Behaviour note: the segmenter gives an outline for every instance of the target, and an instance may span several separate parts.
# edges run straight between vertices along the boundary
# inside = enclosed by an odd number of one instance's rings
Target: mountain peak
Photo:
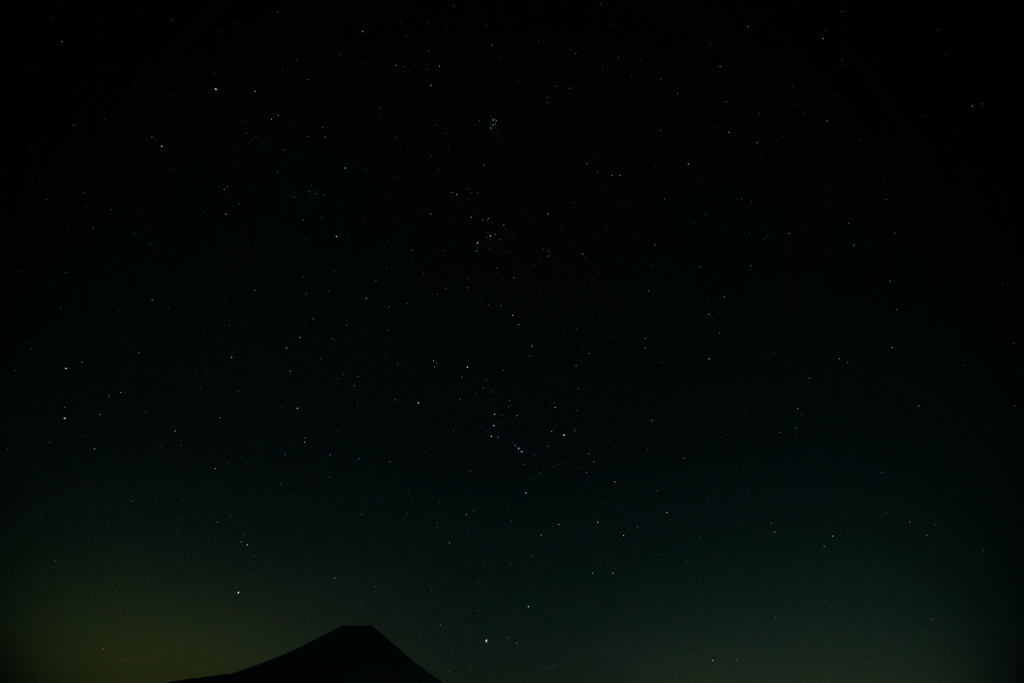
[[[215,681],[222,683],[349,683],[441,683],[438,679],[426,672],[376,629],[367,625],[351,625],[340,627],[292,651],[257,665],[234,673],[187,680],[192,681]]]

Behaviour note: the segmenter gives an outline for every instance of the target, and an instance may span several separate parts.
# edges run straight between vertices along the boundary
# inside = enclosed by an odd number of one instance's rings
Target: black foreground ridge
[[[173,682],[204,681],[286,683],[441,683],[438,679],[424,670],[372,626],[342,626],[292,651],[262,663],[234,673],[182,680]]]

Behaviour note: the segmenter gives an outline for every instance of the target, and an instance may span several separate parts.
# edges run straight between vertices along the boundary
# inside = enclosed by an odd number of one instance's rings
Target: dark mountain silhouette
[[[258,665],[233,673],[185,680],[224,683],[441,683],[438,679],[426,672],[372,626],[343,626],[292,651]]]

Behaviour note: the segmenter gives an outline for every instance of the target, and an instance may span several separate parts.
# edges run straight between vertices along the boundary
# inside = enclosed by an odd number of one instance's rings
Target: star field
[[[1010,681],[1020,674],[1020,579],[1021,326],[1016,154],[1016,65],[1009,28],[978,10],[886,20],[856,10],[699,9],[677,15],[621,8],[369,7],[322,12],[262,4],[189,10],[170,6],[105,15],[41,8],[20,23],[5,66],[14,119],[0,215],[14,237],[4,251],[3,456],[0,466],[0,680],[161,682],[235,671],[280,655],[344,624],[370,624],[442,681]]]

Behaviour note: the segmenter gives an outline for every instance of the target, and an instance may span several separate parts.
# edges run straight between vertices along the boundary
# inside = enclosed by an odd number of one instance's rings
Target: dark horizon
[[[415,662],[446,683],[821,682],[1016,683],[1022,674],[1022,310],[1019,56],[1010,20],[975,5],[897,16],[847,8],[574,6],[443,7],[378,2],[326,13],[259,2],[199,7],[162,3],[107,11],[35,5],[12,24],[3,63],[8,131],[0,190],[3,432],[0,461],[0,683],[153,683],[237,671],[293,650],[342,624],[372,624]]]

